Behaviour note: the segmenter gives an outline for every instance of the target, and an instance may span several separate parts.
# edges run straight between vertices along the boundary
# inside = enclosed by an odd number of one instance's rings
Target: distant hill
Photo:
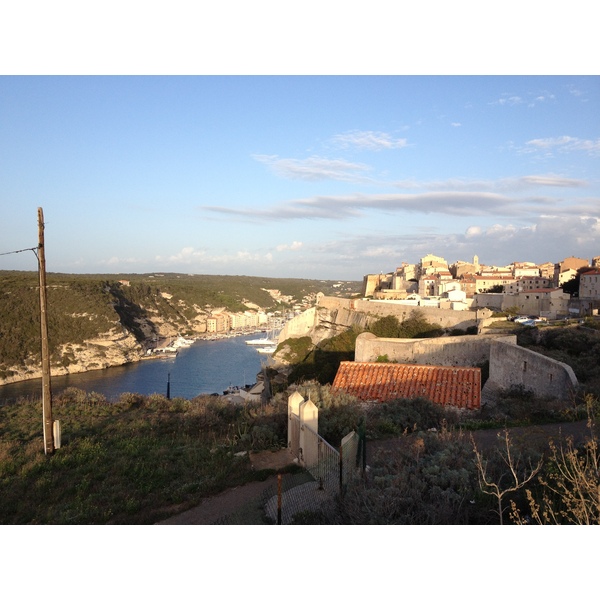
[[[332,281],[235,276],[191,275],[168,273],[101,275],[76,275],[48,273],[47,277],[49,338],[53,371],[59,373],[75,372],[138,360],[143,353],[148,341],[158,336],[199,334],[206,331],[206,319],[214,308],[223,308],[236,313],[259,308],[266,312],[302,310],[313,305],[319,292],[329,296],[349,297],[360,293],[362,282]],[[0,271],[0,384],[38,376],[40,367],[39,292],[37,272]]]

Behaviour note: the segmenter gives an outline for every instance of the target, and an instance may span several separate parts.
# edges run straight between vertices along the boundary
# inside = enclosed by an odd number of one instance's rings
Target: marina
[[[69,387],[73,387],[102,394],[109,400],[114,401],[123,393],[130,392],[148,395],[156,393],[166,395],[168,383],[171,398],[177,397],[191,399],[199,395],[222,394],[231,387],[245,388],[256,383],[256,377],[271,358],[258,352],[255,346],[244,343],[262,334],[251,334],[198,340],[182,345],[174,352],[160,360],[144,360],[126,365],[71,375],[52,377],[52,391],[54,395]],[[36,379],[0,386],[0,403],[23,397],[41,397],[41,379]]]

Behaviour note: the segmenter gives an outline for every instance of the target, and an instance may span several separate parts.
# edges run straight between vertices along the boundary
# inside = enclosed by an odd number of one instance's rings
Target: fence
[[[295,523],[300,524],[332,523],[336,521],[338,497],[343,496],[346,486],[352,479],[361,477],[363,473],[365,448],[364,433],[350,432],[342,441],[339,449],[335,448],[318,434],[318,409],[310,400],[306,401],[296,392],[288,399],[288,450],[304,470],[303,472],[279,474],[277,482],[266,490],[257,501],[264,510],[267,522],[281,524]],[[245,524],[244,515],[232,515],[226,519],[222,519],[216,524]]]
[[[330,513],[335,507],[337,497],[343,495],[347,483],[355,477],[360,477],[362,473],[359,459],[364,449],[364,437],[355,432],[351,432],[342,440],[339,451],[318,434],[318,409],[310,399],[306,401],[299,393],[295,392],[288,400],[288,450],[297,460],[298,464],[306,469],[309,480],[299,483],[286,476],[281,476],[276,494],[266,504],[267,517],[278,523],[289,523],[298,513]]]

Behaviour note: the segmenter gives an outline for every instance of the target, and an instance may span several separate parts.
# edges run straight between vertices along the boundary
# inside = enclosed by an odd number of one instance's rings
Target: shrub
[[[424,430],[432,428],[441,429],[447,425],[458,423],[458,413],[425,399],[417,398],[413,399],[398,399],[369,406],[366,422],[367,426],[367,435],[372,438],[377,438],[392,435],[401,435],[406,432]]]

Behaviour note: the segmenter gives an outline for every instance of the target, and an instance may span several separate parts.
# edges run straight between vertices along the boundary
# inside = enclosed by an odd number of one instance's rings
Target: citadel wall
[[[494,388],[509,389],[513,387],[519,387],[541,397],[552,397],[562,399],[569,399],[578,384],[577,379],[571,367],[563,363],[522,347],[498,340],[491,343],[490,354],[490,373],[487,385]]]
[[[451,366],[479,366],[483,363],[490,360],[490,350],[492,341],[501,338],[508,344],[516,344],[516,336],[512,335],[506,336],[467,336],[424,339],[413,339],[379,338],[371,333],[363,333],[357,337],[355,349],[355,362],[375,362],[379,356],[387,356],[389,361],[401,363],[412,363],[426,365]]]
[[[439,325],[444,328],[466,329],[481,324],[481,319],[490,315],[489,311],[485,310],[473,311],[458,311],[433,307],[409,306],[388,301],[373,301],[344,299],[322,296],[316,306],[295,317],[285,325],[279,337],[279,342],[291,338],[310,336],[315,343],[325,338],[343,331],[353,326],[365,328],[374,321],[386,316],[394,315],[401,321],[406,320],[415,309],[430,323]]]

